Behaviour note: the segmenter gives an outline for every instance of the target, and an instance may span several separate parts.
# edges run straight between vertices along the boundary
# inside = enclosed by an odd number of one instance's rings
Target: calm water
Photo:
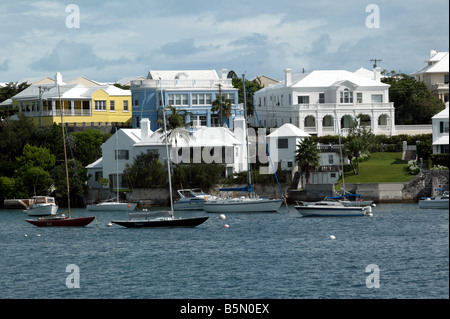
[[[374,217],[326,218],[303,218],[292,208],[282,207],[279,213],[243,214],[228,214],[226,220],[217,219],[218,214],[209,214],[210,219],[199,227],[187,229],[127,229],[119,226],[107,227],[109,220],[125,218],[125,213],[95,212],[96,220],[86,228],[39,228],[25,222],[26,215],[20,211],[0,210],[0,298],[162,298],[166,299],[189,298],[251,298],[289,299],[313,298],[449,298],[449,212],[445,210],[420,210],[416,204],[381,204],[374,208]],[[79,266],[80,288],[67,289],[66,279],[71,273],[65,269],[70,263]],[[368,288],[365,283],[368,276],[375,275],[373,269],[366,273],[366,267],[372,264],[379,266],[379,288]],[[74,216],[85,216],[86,210],[73,210]]]

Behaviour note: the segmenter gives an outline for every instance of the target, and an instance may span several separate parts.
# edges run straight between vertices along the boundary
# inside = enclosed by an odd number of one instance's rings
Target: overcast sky
[[[353,71],[362,66],[371,70],[371,58],[383,59],[379,66],[386,69],[410,73],[422,67],[431,50],[449,51],[449,0],[381,0],[377,1],[341,0],[238,0],[157,0],[149,1],[127,0],[13,1],[0,0],[0,82],[20,81],[25,78],[51,76],[60,71],[65,78],[82,75],[98,81],[115,81],[128,76],[146,76],[149,70],[229,69],[250,78],[263,74],[282,81],[285,67],[297,72],[329,69],[341,69]],[[79,9],[79,28],[71,28],[76,21],[73,10],[66,10],[69,4],[75,4]],[[371,4],[377,5],[379,12],[379,25],[375,10],[365,10]]]

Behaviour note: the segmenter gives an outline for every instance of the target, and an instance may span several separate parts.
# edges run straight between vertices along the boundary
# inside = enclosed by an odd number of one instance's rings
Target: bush
[[[439,165],[449,167],[449,154],[432,154],[430,157],[432,161],[433,165]]]
[[[417,160],[411,160],[409,161],[408,162],[408,169],[412,175],[416,175],[420,172],[420,168],[418,163]]]

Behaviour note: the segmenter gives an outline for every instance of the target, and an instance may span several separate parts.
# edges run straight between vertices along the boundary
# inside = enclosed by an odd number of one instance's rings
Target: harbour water
[[[219,219],[217,214],[209,214],[209,221],[195,228],[151,229],[128,229],[116,225],[108,227],[109,220],[126,218],[126,212],[94,212],[96,219],[86,228],[38,228],[24,221],[27,216],[20,210],[0,210],[0,299],[7,299],[181,299],[233,299],[237,298],[256,299],[386,299],[449,298],[449,212],[445,210],[420,210],[417,204],[381,204],[374,208],[373,217],[323,218],[302,218],[293,206],[281,207],[279,213],[243,214],[227,214],[225,220]],[[88,213],[83,209],[73,209],[72,216],[84,216]],[[203,212],[177,213],[188,215],[207,215]]]

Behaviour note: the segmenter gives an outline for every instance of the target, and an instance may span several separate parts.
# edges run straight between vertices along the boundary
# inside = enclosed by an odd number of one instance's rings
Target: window
[[[206,126],[207,124],[207,117],[205,116],[199,116],[200,121],[200,125],[202,126]]]
[[[192,99],[192,105],[211,105],[212,101],[212,94],[205,94],[201,93],[203,94],[193,94],[191,95]],[[223,95],[225,95],[224,93]],[[218,95],[217,96],[218,98]]]
[[[129,158],[129,151],[127,150],[115,150],[115,158],[118,160],[128,160]]]
[[[449,84],[449,74],[445,74],[444,77],[444,82],[445,84]]]
[[[125,100],[123,102],[123,111],[128,111],[128,102],[129,101]]]
[[[278,139],[277,142],[277,148],[280,149],[287,149],[288,147],[288,139],[286,138],[284,139]]]
[[[344,89],[346,90],[340,92],[340,103],[353,103],[353,92],[351,92],[347,89]]]
[[[309,96],[298,96],[298,104],[309,104]]]
[[[441,121],[440,122],[440,133],[449,133],[449,122]]]
[[[362,103],[363,98],[362,100],[362,94],[363,93],[359,92],[357,94],[357,103]]]
[[[115,101],[110,101],[110,111],[115,111]]]
[[[188,94],[168,94],[168,105],[173,106],[189,105],[188,104]]]
[[[322,104],[325,103],[325,93],[319,93],[319,99],[318,103]]]
[[[334,162],[334,156],[331,154],[329,154],[328,157],[328,162],[329,164],[333,164]]]
[[[95,107],[94,105],[95,110],[106,110],[106,101],[95,101]]]
[[[134,106],[138,106],[139,104],[139,102],[138,98],[135,98],[134,101]]]
[[[381,94],[373,94],[372,93],[371,98],[372,103],[382,103],[383,101],[383,95]]]

